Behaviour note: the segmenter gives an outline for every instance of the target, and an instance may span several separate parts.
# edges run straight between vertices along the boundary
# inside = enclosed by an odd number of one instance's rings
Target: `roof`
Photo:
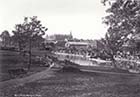
[[[67,42],[67,44],[74,45],[89,45],[89,43],[85,42]]]

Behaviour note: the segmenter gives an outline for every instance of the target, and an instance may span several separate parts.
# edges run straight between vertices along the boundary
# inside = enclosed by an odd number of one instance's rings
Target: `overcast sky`
[[[47,34],[48,32],[49,36],[51,34],[59,34],[57,33],[65,34],[69,34],[71,30],[73,35],[73,36],[77,38],[90,39],[100,39],[102,36],[103,38],[106,31],[105,24],[102,24],[102,19],[101,19],[105,14],[105,8],[102,3],[101,5],[101,0],[0,0],[0,24],[0,32],[4,31],[2,30],[8,30],[10,33],[14,28],[15,24],[22,23],[23,21],[24,16],[30,16],[28,17],[34,16],[38,16],[38,19],[41,20],[42,24],[48,28]]]

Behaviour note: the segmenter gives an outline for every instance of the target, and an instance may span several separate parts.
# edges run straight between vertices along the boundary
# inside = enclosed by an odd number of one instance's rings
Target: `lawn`
[[[3,90],[1,90],[1,97],[13,97],[13,95],[20,95],[18,94],[27,95],[25,94],[32,95],[40,95],[40,97],[140,97],[140,76],[138,75],[119,75],[99,73],[95,73],[79,72],[64,72],[60,71],[62,72],[54,72],[55,76],[52,77],[48,79],[43,79],[28,83],[24,84],[26,85],[15,87],[13,88],[12,86],[6,87],[5,86]]]
[[[10,69],[23,68],[27,68],[28,66],[28,56],[23,57],[23,56],[18,53],[20,52],[12,51],[4,50],[0,50],[0,81],[3,81],[8,80],[13,78],[15,77],[11,76],[12,75],[8,73],[9,68]],[[38,55],[42,56],[43,55],[48,53],[49,52],[41,51],[33,51],[32,54],[33,52],[32,57],[32,64],[30,72],[27,72],[31,74],[45,69],[47,67],[41,67],[40,64],[42,63],[37,62],[35,56]],[[23,75],[19,75],[19,77],[25,76]]]
[[[39,95],[39,97],[140,97],[140,75],[126,75],[102,73],[98,73],[80,72],[74,72],[54,71],[54,75],[50,78],[37,80],[20,86],[13,86],[11,85],[7,87],[3,86],[0,86],[0,97],[15,97],[14,95]],[[1,64],[0,63],[1,69],[0,77],[1,75],[2,80],[6,80],[10,79],[9,75],[6,72],[7,68],[23,67],[27,65],[25,63],[28,61],[17,53],[19,52],[0,51],[1,56],[0,60]],[[46,68],[34,65],[32,65],[30,73],[35,73],[41,71]],[[37,96],[33,96],[31,97],[35,97]],[[15,96],[18,97],[20,96]]]

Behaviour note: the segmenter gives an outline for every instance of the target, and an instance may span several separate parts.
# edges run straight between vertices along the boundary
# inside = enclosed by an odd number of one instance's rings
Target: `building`
[[[97,45],[96,43],[98,42],[93,41],[95,42],[81,41],[67,41],[65,45],[65,46],[68,51],[69,52],[74,54],[87,55],[92,54],[90,53],[94,50],[92,49],[98,46]]]
[[[86,41],[67,41],[65,45],[66,48],[74,48],[81,49],[90,50],[97,49],[99,46],[99,44],[97,40],[88,41],[84,40]]]
[[[83,48],[84,49],[89,47],[91,45],[89,43],[85,42],[66,42],[65,47],[70,48],[74,48],[72,47],[79,48]]]
[[[48,36],[47,34],[46,38],[45,43],[46,44],[50,43],[48,44],[52,43],[51,44],[53,43],[54,44],[56,49],[59,50],[60,49],[64,49],[65,47],[65,43],[70,40],[73,40],[73,37],[71,31],[70,34],[66,35],[68,34],[56,34]]]
[[[73,38],[71,31],[70,34],[66,35],[68,34],[57,34],[51,35],[46,37],[46,40],[57,41],[61,41],[72,40]]]

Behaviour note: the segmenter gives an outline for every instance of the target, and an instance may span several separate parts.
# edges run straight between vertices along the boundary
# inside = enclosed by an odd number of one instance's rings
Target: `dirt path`
[[[24,85],[26,83],[32,82],[40,79],[44,79],[49,78],[53,76],[54,76],[54,72],[49,68],[45,70],[31,75],[23,78],[12,79],[7,81],[1,82],[0,83],[1,88],[7,87],[10,86],[14,86],[15,87]]]

